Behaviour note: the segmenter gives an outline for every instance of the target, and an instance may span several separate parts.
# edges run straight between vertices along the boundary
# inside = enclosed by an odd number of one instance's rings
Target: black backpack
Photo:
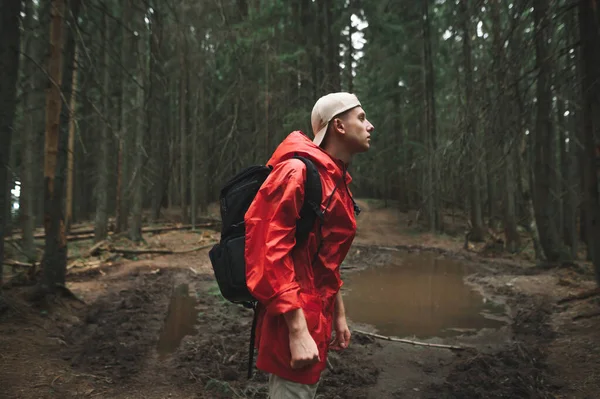
[[[215,277],[222,295],[228,301],[254,309],[254,318],[252,326],[248,364],[248,379],[252,374],[252,369],[257,302],[248,291],[246,283],[245,244],[245,233],[244,216],[260,188],[272,170],[271,166],[258,165],[246,168],[239,172],[224,185],[220,193],[221,235],[220,242],[214,245],[209,254]],[[319,172],[313,162],[306,158],[297,155],[292,158],[301,160],[306,166],[306,176],[304,200],[296,226],[296,244],[301,243],[305,241],[313,227],[317,218],[322,220],[323,214],[320,207],[322,196],[322,190]]]

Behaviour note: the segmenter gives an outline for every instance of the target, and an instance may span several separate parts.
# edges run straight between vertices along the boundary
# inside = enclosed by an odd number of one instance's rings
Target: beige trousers
[[[317,391],[318,383],[311,385],[303,384],[290,381],[272,374],[270,374],[268,388],[269,386],[269,399],[314,399]]]

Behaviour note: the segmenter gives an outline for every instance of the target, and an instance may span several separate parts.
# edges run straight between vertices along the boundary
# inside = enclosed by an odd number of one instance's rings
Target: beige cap
[[[345,92],[336,92],[324,96],[318,99],[313,108],[311,116],[311,123],[313,132],[315,136],[313,142],[318,146],[321,144],[325,136],[329,122],[336,116],[346,111],[361,105],[357,97],[353,94]]]

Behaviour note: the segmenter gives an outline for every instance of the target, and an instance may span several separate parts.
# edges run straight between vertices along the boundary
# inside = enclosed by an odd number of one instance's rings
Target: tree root
[[[48,303],[48,300],[54,296],[60,296],[64,298],[72,299],[85,305],[87,304],[63,284],[57,283],[52,288],[42,283],[38,283],[28,295],[26,299],[30,302],[40,304],[44,303]]]
[[[68,288],[62,284],[56,284],[55,286],[58,292],[59,292],[63,295],[61,296],[68,298],[73,299],[85,305],[87,303],[80,298],[76,295]]]

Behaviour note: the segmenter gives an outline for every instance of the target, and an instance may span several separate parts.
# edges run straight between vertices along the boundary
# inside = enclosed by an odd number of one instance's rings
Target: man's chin
[[[368,142],[358,146],[357,145],[354,151],[355,154],[361,153],[369,151],[370,147],[370,143]]]

